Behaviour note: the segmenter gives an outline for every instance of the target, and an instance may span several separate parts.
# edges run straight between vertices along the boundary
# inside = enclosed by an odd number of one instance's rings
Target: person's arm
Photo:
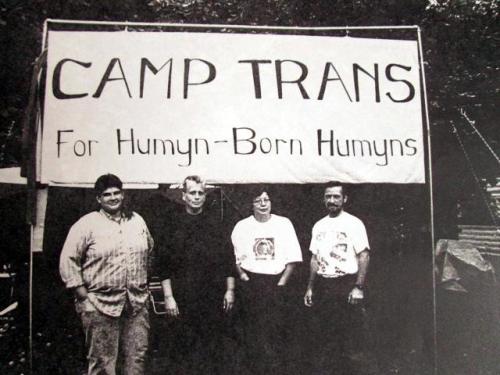
[[[147,271],[148,279],[149,281],[154,271],[156,252],[155,254],[154,247],[155,243],[150,231],[145,221],[143,219],[144,226],[144,230],[146,234],[148,247],[148,252]]]
[[[293,272],[293,271],[295,267],[295,263],[288,263],[285,268],[284,272],[283,272],[281,277],[277,285],[280,286],[284,286],[287,284],[288,280]]]
[[[357,254],[358,272],[355,286],[354,287],[348,297],[348,302],[352,304],[356,304],[364,299],[364,287],[370,259],[369,250],[365,248],[361,253]]]
[[[172,245],[178,241],[174,238],[177,228],[171,226],[170,231],[157,232],[159,237],[157,241],[156,251],[157,259],[155,259],[156,264],[155,271],[160,280],[164,296],[165,309],[168,317],[177,317],[180,312],[176,301],[174,297],[174,293],[171,280],[176,276],[175,271],[179,269],[180,263],[179,256],[175,253],[179,248]]]
[[[250,279],[248,275],[242,267],[238,264],[236,264],[236,268],[240,279],[244,281],[249,281]]]
[[[226,291],[224,297],[223,304],[223,308],[225,312],[227,312],[231,311],[234,305],[235,299],[235,278],[231,276],[226,278]]]
[[[164,295],[164,299],[166,311],[168,316],[175,317],[179,316],[179,310],[176,302],[174,298],[173,293],[171,281],[170,279],[166,279],[161,282],[161,283]]]
[[[77,300],[82,301],[86,299],[88,292],[83,280],[82,264],[87,245],[85,233],[85,228],[81,221],[72,226],[65,241],[60,257],[59,268],[61,277],[67,288],[72,290]]]
[[[370,258],[369,251],[370,250],[366,249],[365,250],[357,255],[358,268],[358,272],[357,276],[356,285],[364,286],[369,264]]]
[[[242,248],[245,248],[244,244],[246,243],[245,239],[240,237],[242,233],[241,224],[240,220],[235,226],[230,236],[234,254],[234,258],[237,274],[240,280],[245,281],[245,282],[250,280],[249,276],[241,266],[241,264],[246,257],[246,256],[242,250]]]
[[[286,248],[282,248],[287,250],[285,253],[286,257],[285,258],[286,266],[284,271],[278,283],[278,286],[285,286],[293,272],[297,263],[302,262],[302,254],[300,246],[294,227],[292,223],[289,219],[285,218],[285,226],[283,232],[286,233],[286,241],[284,241]]]
[[[231,239],[231,234],[230,229],[227,223],[222,223],[220,226],[219,221],[217,225],[221,227],[220,231],[221,235],[220,241],[221,245],[220,248],[222,252],[220,257],[221,263],[220,269],[224,272],[226,283],[226,289],[223,300],[223,310],[227,313],[233,309],[235,298],[235,279],[237,276],[237,270],[235,266],[236,261]]]
[[[88,291],[84,284],[73,289],[73,291],[74,295],[77,300],[78,301],[82,301],[86,300],[88,296]]]
[[[307,307],[311,307],[313,303],[313,289],[314,281],[316,277],[318,269],[318,262],[315,254],[313,254],[311,258],[310,265],[310,271],[307,288],[306,291],[304,298],[304,302]]]

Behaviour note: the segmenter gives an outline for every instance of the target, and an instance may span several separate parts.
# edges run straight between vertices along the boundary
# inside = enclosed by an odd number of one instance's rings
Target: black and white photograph
[[[497,122],[499,85],[498,64],[498,3],[490,0],[324,1],[110,0],[25,1],[0,1],[0,231],[0,370],[1,374],[136,375],[303,375],[491,375],[500,374],[500,288],[496,274],[500,269],[500,134]]]

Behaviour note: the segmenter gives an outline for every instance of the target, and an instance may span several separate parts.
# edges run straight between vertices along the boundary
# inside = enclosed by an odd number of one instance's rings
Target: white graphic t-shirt
[[[282,272],[288,263],[303,261],[300,246],[293,225],[289,219],[281,216],[272,214],[270,219],[266,222],[259,222],[252,216],[239,221],[234,228],[231,237],[234,249],[236,259],[236,263],[249,272],[265,274],[278,274]]]
[[[343,211],[336,217],[331,217],[327,216],[317,222],[313,227],[310,247],[310,251],[316,255],[319,265],[318,274],[327,277],[337,277],[349,274],[356,274],[358,271],[357,255],[364,250],[369,248],[369,244],[365,227],[361,220],[354,216],[348,213]]]

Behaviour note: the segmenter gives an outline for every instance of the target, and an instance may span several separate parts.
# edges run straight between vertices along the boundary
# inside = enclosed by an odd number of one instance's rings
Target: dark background
[[[432,264],[426,207],[427,203],[425,189],[422,185],[367,184],[354,187],[351,193],[352,203],[345,209],[361,218],[366,224],[372,250],[370,274],[368,283],[370,296],[368,308],[373,336],[373,349],[380,363],[381,375],[403,368],[416,374],[430,373],[433,361],[432,306]],[[35,302],[34,316],[35,334],[42,333],[37,342],[35,353],[35,365],[40,373],[71,373],[70,369],[81,369],[84,363],[80,325],[72,304],[72,296],[65,291],[58,272],[58,265],[60,250],[70,226],[80,217],[97,206],[91,189],[50,188],[43,255],[38,255],[35,260]],[[327,213],[322,202],[323,188],[319,185],[272,185],[270,193],[274,213],[289,217],[294,223],[303,253],[304,262],[298,265],[291,282],[289,323],[292,340],[283,343],[290,351],[291,374],[307,374],[309,366],[307,352],[309,333],[307,324],[309,311],[302,303],[307,282],[310,255],[308,249],[312,225]],[[249,215],[251,206],[247,192],[252,185],[223,185],[224,201],[221,211],[221,190],[216,189],[210,193],[206,208],[223,213],[223,222],[231,227],[240,219]],[[167,214],[178,203],[180,191],[169,192],[167,197],[158,191],[127,191],[128,205],[143,216],[155,232],[155,217]],[[153,322],[152,366],[151,373],[165,373],[168,369],[168,346],[173,343],[164,317],[157,317]],[[233,315],[235,327],[234,337],[229,335],[227,351],[236,351],[232,360],[238,357],[238,308]]]
[[[496,1],[456,0],[419,0],[271,1],[163,0],[141,1],[40,0],[26,1],[0,1],[0,161],[0,167],[17,166],[23,162],[21,124],[28,101],[33,62],[41,50],[43,21],[48,18],[95,20],[297,26],[330,26],[417,25],[421,26],[430,116],[436,238],[456,238],[458,222],[470,224],[493,224],[482,195],[482,185],[500,175],[499,166],[484,143],[459,112],[463,108],[494,151],[499,154],[500,133],[498,129],[498,6]],[[432,339],[427,338],[432,327],[432,268],[429,232],[428,194],[424,186],[371,184],[357,186],[349,210],[365,221],[373,250],[370,276],[371,306],[377,351],[383,373],[424,374],[432,365]],[[44,253],[34,255],[34,373],[76,373],[84,361],[80,331],[68,296],[63,289],[57,273],[58,255],[68,228],[79,217],[93,208],[94,199],[88,190],[50,188]],[[497,374],[500,336],[494,316],[499,307],[492,302],[499,293],[497,286],[494,290],[477,288],[464,295],[437,290],[439,374]],[[7,322],[11,335],[0,335],[0,349],[7,354],[0,359],[0,369],[5,373],[26,373],[27,329],[27,274],[29,258],[29,228],[25,224],[26,192],[21,189],[2,189],[1,214],[1,257],[12,263],[18,272],[18,323]],[[275,212],[289,217],[296,227],[307,263],[307,248],[312,224],[323,215],[320,187],[312,185],[279,185],[273,200]],[[300,308],[307,268],[304,264],[294,277],[297,302],[296,323],[299,334],[306,311]],[[151,209],[151,192],[142,191],[130,193],[131,207],[141,214]],[[224,193],[245,213],[239,198],[243,197],[244,186],[223,186]],[[394,32],[350,31],[350,36],[387,38],[410,37]],[[239,216],[226,201],[227,221]],[[299,353],[295,356],[299,366],[305,364]]]

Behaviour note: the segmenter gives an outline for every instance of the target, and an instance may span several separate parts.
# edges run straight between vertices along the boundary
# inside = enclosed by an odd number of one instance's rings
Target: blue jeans
[[[141,375],[145,373],[145,364],[148,346],[149,325],[149,313],[146,305],[134,316],[126,307],[120,317],[112,317],[104,314],[95,309],[89,301],[85,300],[77,306],[84,330],[88,364],[88,375],[115,375],[119,349],[123,356],[122,371],[124,375]]]

